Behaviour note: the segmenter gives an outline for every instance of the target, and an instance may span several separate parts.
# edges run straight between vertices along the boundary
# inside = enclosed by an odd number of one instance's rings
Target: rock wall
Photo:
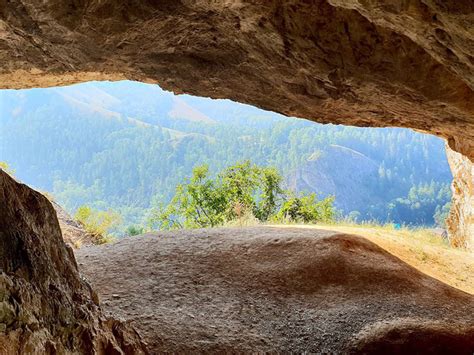
[[[127,79],[158,83],[166,89],[215,98],[227,98],[286,114],[320,122],[364,126],[388,126],[409,127],[445,138],[452,149],[474,160],[474,1],[468,0],[163,0],[0,0],[0,88],[20,88],[62,85],[91,80],[112,80]],[[466,197],[472,190],[460,191],[470,185],[459,180],[454,202],[454,215],[467,215],[459,209],[466,207]],[[469,171],[460,174],[463,164],[456,168],[455,176],[468,176]]]
[[[62,85],[84,81],[128,79],[159,83],[165,89],[216,98],[227,98],[283,113],[320,122],[366,126],[392,126],[409,127],[444,137],[452,149],[474,160],[474,1],[467,0],[175,0],[0,0],[0,88],[20,88]],[[105,319],[88,284],[80,278],[71,250],[64,245],[54,210],[46,198],[0,173],[0,353],[138,353],[146,351],[135,332],[119,322]],[[456,154],[451,160],[456,181],[450,231],[454,238],[472,240],[472,162]]]
[[[77,249],[83,246],[89,245],[88,246],[92,245],[94,240],[93,236],[88,233],[81,224],[72,217],[64,208],[54,201],[50,200],[51,203],[56,213],[61,231],[64,242],[70,246],[74,249]]]
[[[216,98],[229,98],[286,114],[325,123],[347,124],[361,126],[396,126],[409,127],[445,137],[453,149],[474,159],[474,2],[470,0],[242,0],[27,0],[0,0],[0,88],[19,88],[68,84],[80,81],[130,79],[158,83],[166,89]]]
[[[452,186],[453,197],[451,210],[447,223],[451,242],[454,246],[461,247],[474,251],[474,163],[464,156],[447,148],[448,160],[450,164],[454,179]]]
[[[97,296],[86,281],[80,277],[72,250],[62,240],[61,233],[55,211],[46,197],[24,185],[17,182],[4,172],[0,170],[0,280],[0,354],[60,354],[73,353],[96,354],[146,354],[146,349],[140,338],[133,328],[116,320],[105,317],[100,309]]]

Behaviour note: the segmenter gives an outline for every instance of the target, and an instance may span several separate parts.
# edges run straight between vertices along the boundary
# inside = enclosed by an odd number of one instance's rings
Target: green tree
[[[213,227],[221,224],[225,221],[226,203],[226,197],[221,186],[208,177],[209,171],[207,164],[193,168],[192,176],[185,183],[177,185],[175,195],[167,206],[159,208],[157,212],[152,217],[153,222],[157,222],[160,228],[165,229],[188,228],[196,228]]]
[[[266,167],[260,169],[260,186],[261,190],[260,201],[259,201],[254,215],[261,221],[266,221],[277,212],[278,207],[281,202],[285,198],[286,194],[281,186],[283,178],[274,167]]]
[[[439,204],[436,208],[435,213],[433,217],[435,222],[437,226],[444,228],[446,228],[446,220],[448,217],[450,213],[451,206],[451,202],[449,202],[442,206],[442,208]]]
[[[255,194],[259,186],[260,180],[259,182],[260,169],[256,166],[251,164],[250,161],[244,161],[236,164],[225,169],[218,177],[216,183],[222,186],[223,199],[226,205],[226,219],[231,220],[237,217],[237,211],[242,210],[238,213],[254,212],[256,208]]]
[[[334,197],[328,197],[320,201],[317,200],[315,193],[307,195],[293,196],[284,202],[278,214],[277,218],[281,220],[287,220],[295,222],[311,223],[324,222],[328,222],[334,220],[335,212],[333,205],[334,201]]]
[[[315,194],[293,197],[287,201],[287,194],[281,187],[282,177],[274,167],[260,167],[252,165],[248,160],[226,168],[213,179],[209,177],[209,171],[206,165],[194,168],[192,176],[183,183],[177,186],[175,195],[166,207],[160,206],[152,216],[151,223],[162,229],[215,227],[231,221],[238,220],[243,216],[251,214],[263,222],[267,221],[278,215],[282,218],[289,218],[295,221],[306,222],[328,221],[334,219],[333,197],[318,201]]]

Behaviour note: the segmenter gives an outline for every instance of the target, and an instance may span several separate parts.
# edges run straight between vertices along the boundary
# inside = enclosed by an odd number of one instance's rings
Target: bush
[[[335,213],[333,205],[334,197],[328,197],[318,202],[315,192],[311,194],[292,197],[283,203],[277,217],[278,220],[284,220],[292,222],[312,223],[323,222],[329,222],[333,220]]]
[[[140,235],[144,233],[144,228],[139,226],[132,225],[127,228],[125,234],[128,236],[133,236]]]
[[[289,193],[283,190],[281,186],[283,178],[274,167],[259,167],[246,161],[226,168],[214,178],[209,178],[209,171],[207,166],[199,166],[193,169],[192,176],[176,187],[175,195],[167,206],[160,206],[153,211],[150,224],[162,229],[191,228],[199,228],[238,224],[245,225],[272,220],[276,218],[307,223],[333,220],[335,212],[333,207],[334,197],[327,198],[319,202],[314,194],[288,198]]]
[[[75,215],[75,219],[82,224],[84,228],[93,238],[93,244],[102,244],[107,243],[113,240],[113,236],[109,233],[114,227],[121,223],[121,216],[117,213],[113,211],[101,211],[95,210],[88,206],[80,206]]]

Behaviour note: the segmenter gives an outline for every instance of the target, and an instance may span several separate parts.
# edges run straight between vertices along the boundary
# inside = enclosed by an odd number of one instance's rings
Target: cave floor
[[[376,241],[374,236],[365,238],[341,232],[317,228],[269,227],[227,228],[163,232],[122,239],[114,244],[80,248],[76,254],[80,270],[97,291],[104,311],[131,322],[145,339],[152,353],[169,352],[276,352],[371,353],[385,351],[426,351],[458,353],[471,352],[474,348],[474,296],[419,271],[412,262],[402,259]]]

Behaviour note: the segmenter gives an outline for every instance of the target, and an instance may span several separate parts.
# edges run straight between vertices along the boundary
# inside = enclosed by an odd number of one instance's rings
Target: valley
[[[305,120],[291,118],[227,100],[213,100],[185,95],[178,96],[152,85],[123,81],[116,83],[89,83],[67,87],[41,90],[6,91],[0,92],[0,161],[6,161],[20,180],[48,193],[73,216],[80,206],[86,205],[99,210],[113,210],[121,215],[123,220],[114,230],[115,236],[123,236],[129,226],[151,230],[157,227],[150,222],[150,215],[162,204],[167,204],[173,196],[175,187],[190,175],[194,167],[205,164],[213,175],[226,166],[247,160],[259,165],[275,167],[284,178],[286,188],[294,192],[315,192],[319,198],[334,196],[340,219],[348,218],[356,222],[371,221],[382,223],[392,222],[412,226],[443,226],[451,200],[450,184],[452,177],[447,161],[444,142],[438,138],[399,128],[375,129],[316,124]]]

